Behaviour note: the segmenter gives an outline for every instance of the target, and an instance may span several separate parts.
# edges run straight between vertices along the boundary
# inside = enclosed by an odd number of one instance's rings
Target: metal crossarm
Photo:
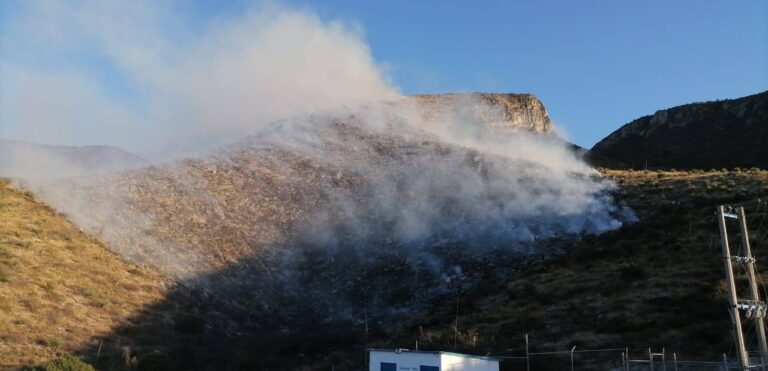
[[[745,264],[750,263],[754,263],[755,261],[756,260],[752,257],[732,256],[729,258],[740,263]]]
[[[766,313],[768,310],[768,305],[762,301],[746,300],[740,299],[737,305],[737,308],[746,311],[747,318],[764,318]]]

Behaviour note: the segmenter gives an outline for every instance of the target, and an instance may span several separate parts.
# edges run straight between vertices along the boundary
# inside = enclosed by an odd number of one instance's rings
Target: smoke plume
[[[502,111],[468,96],[433,115],[425,116],[421,108],[399,94],[373,59],[358,27],[339,21],[324,21],[311,13],[270,4],[253,7],[240,14],[203,21],[182,13],[175,2],[24,2],[1,38],[5,48],[20,48],[20,54],[2,53],[1,136],[47,143],[117,145],[162,162],[125,171],[67,177],[51,179],[26,161],[25,185],[86,230],[102,237],[121,255],[138,263],[152,264],[172,276],[222,292],[233,292],[232,298],[253,298],[242,306],[273,314],[278,305],[286,319],[313,311],[340,316],[351,310],[348,303],[393,310],[418,302],[442,287],[440,276],[501,264],[500,253],[509,259],[536,252],[540,242],[606,232],[633,218],[630,211],[615,205],[609,193],[612,187],[554,136],[498,130],[505,119]]]
[[[388,84],[382,70],[373,60],[359,27],[342,21],[325,21],[310,12],[268,3],[248,7],[239,14],[205,18],[188,10],[186,2],[140,1],[89,1],[26,1],[6,5],[12,13],[0,34],[0,74],[0,137],[61,145],[114,145],[146,157],[159,158],[204,150],[239,138],[276,119],[326,111],[366,102],[398,99],[397,90]]]

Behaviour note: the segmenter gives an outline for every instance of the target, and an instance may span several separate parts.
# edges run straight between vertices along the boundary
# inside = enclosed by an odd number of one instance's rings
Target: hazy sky
[[[383,68],[385,77],[404,94],[465,91],[533,93],[545,103],[553,119],[573,142],[588,147],[621,125],[656,110],[690,102],[738,97],[768,90],[768,2],[760,0],[720,1],[385,1],[336,0],[271,2],[317,15],[330,36],[348,42],[361,62],[368,58],[354,39],[367,43],[376,68]],[[66,74],[59,71],[60,55],[37,50],[56,44],[57,27],[28,16],[27,25],[37,33],[47,33],[45,44],[21,35],[17,21],[26,11],[25,1],[0,1],[0,69],[2,80],[39,81],[48,77],[28,73],[27,65],[47,71],[55,68],[58,84],[80,84],[82,75],[96,76],[81,88],[94,98],[93,106],[110,106],[98,112],[97,119],[120,116],[115,125],[130,126],[132,117],[147,123],[143,110],[131,108],[142,104],[142,97],[135,96],[135,77],[125,78],[126,63],[136,71],[144,61],[127,48],[111,54],[111,46],[105,56],[87,44],[66,49]],[[245,1],[176,1],[145,17],[164,16],[163,25],[171,30],[156,44],[152,33],[131,31],[132,42],[143,37],[160,56],[167,43],[195,38],[195,25],[209,23],[224,24],[253,6]],[[66,10],[85,23],[98,23],[100,28],[143,28],[140,24],[105,22],[89,12],[89,2],[76,1]],[[0,108],[6,108],[17,87],[0,80]],[[0,136],[14,136],[12,120],[14,115],[0,116]],[[354,34],[352,39],[333,30],[338,19]],[[62,142],[66,144],[87,144],[109,134],[98,133],[83,143]],[[68,104],[52,96],[47,104],[59,107]],[[139,10],[127,16],[139,19],[145,15]],[[78,5],[90,17],[79,17]],[[47,12],[56,12],[57,6],[45,6]],[[61,42],[71,44],[71,33]],[[120,37],[105,42],[121,42]]]

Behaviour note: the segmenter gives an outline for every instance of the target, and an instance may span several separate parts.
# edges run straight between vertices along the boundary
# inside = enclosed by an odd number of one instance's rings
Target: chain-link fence
[[[739,363],[723,354],[718,358],[706,360],[679,359],[676,353],[649,349],[612,348],[596,349],[578,349],[574,347],[569,350],[540,352],[526,352],[522,354],[497,356],[502,359],[500,370],[519,371],[543,371],[556,370],[561,371],[572,370],[651,371],[712,371],[745,370]],[[754,353],[751,357],[749,370],[755,370],[768,371],[768,364],[762,364],[758,354]]]

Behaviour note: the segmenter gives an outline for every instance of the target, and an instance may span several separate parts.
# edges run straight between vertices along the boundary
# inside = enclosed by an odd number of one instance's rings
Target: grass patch
[[[18,190],[0,180],[0,327],[3,337],[0,346],[0,368],[17,368],[31,364],[41,365],[55,358],[57,354],[70,352],[82,346],[99,333],[106,333],[146,306],[163,298],[166,278],[148,269],[138,270],[136,274],[129,274],[135,267],[110,252],[104,243],[79,231],[73,224],[39,201],[29,192]],[[120,283],[124,283],[130,287],[141,287],[141,290],[124,288]],[[119,311],[117,305],[109,297],[120,298]],[[66,338],[59,337],[66,328]],[[114,277],[123,277],[118,284]]]

